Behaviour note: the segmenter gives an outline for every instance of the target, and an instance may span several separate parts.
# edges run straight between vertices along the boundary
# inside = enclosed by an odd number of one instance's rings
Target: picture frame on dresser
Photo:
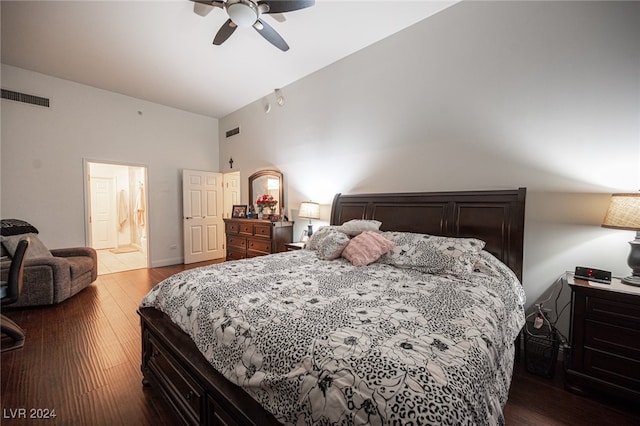
[[[233,205],[232,208],[232,217],[235,218],[246,218],[247,216],[247,205]]]

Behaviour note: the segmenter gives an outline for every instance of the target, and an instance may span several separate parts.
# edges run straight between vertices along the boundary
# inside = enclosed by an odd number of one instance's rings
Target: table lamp
[[[619,193],[617,194],[612,194],[607,212],[601,226],[607,228],[636,231],[636,235],[635,240],[629,242],[631,249],[627,262],[632,271],[632,275],[624,278],[621,281],[626,284],[636,286],[640,286],[640,193]]]
[[[319,204],[314,202],[306,201],[301,203],[298,216],[300,218],[308,218],[309,220],[307,236],[310,237],[313,233],[311,220],[316,218],[316,220],[320,218],[320,211]]]

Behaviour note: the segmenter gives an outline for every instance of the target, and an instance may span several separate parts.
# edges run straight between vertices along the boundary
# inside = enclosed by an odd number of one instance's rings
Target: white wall
[[[85,245],[85,213],[83,159],[108,162],[144,165],[148,167],[149,254],[152,266],[182,263],[181,169],[185,168],[217,171],[218,167],[218,120],[9,66],[2,65],[2,88],[50,98],[52,105],[49,109],[3,100],[1,115],[1,217],[18,218],[31,222],[39,229],[41,239],[50,248]]]
[[[287,104],[278,108],[272,94],[220,120],[220,169],[229,170],[228,157],[234,157],[233,167],[241,171],[246,199],[246,177],[258,169],[276,167],[284,173],[288,210],[296,209],[301,200],[311,199],[325,204],[323,218],[328,221],[329,206],[335,193],[527,188],[524,284],[531,305],[563,272],[581,264],[608,269],[619,275],[627,274],[626,258],[632,233],[599,228],[611,191],[636,191],[640,186],[640,4],[604,2],[463,2],[295,83],[282,89]],[[225,139],[223,132],[240,125],[240,135]],[[262,106],[267,99],[272,103],[271,113],[265,114]]]

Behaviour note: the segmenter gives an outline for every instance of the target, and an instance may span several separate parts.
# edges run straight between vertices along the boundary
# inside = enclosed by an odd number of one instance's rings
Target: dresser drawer
[[[171,400],[175,402],[175,408],[179,415],[189,424],[200,424],[205,392],[189,375],[169,353],[162,345],[157,342],[153,336],[149,336],[150,350],[151,351],[148,363],[148,367],[161,384],[164,391],[172,396]]]
[[[208,412],[210,417],[207,424],[223,426],[238,426],[239,424],[221,405],[216,402],[213,398],[209,397],[207,402],[208,408]]]
[[[640,359],[640,330],[617,326],[588,320],[585,323],[585,346],[606,351],[613,354],[636,359]]]
[[[584,348],[584,369],[585,373],[592,377],[598,378],[634,391],[640,391],[640,362],[629,358],[617,356],[610,353],[600,351],[594,349]]]
[[[636,303],[627,303],[624,301],[592,296],[587,296],[586,301],[586,309],[585,316],[587,319],[603,321],[611,324],[615,324],[632,328],[640,328],[640,304]]]
[[[227,237],[227,241],[228,249],[237,249],[244,250],[246,247],[247,238],[242,236],[238,236],[228,235]]]
[[[270,254],[271,252],[272,243],[271,240],[267,240],[255,238],[247,238],[247,245],[248,251],[255,252],[262,254]]]
[[[257,236],[262,236],[267,238],[271,238],[271,234],[272,226],[270,225],[255,225],[254,228],[254,235]]]
[[[249,222],[245,222],[243,223],[239,223],[239,233],[245,235],[253,235],[253,224]]]
[[[240,226],[239,225],[237,222],[226,222],[225,225],[225,230],[226,234],[238,234]]]
[[[238,260],[246,258],[246,250],[242,249],[243,250],[237,249],[235,249],[231,247],[227,249],[227,255],[226,259],[229,260]]]

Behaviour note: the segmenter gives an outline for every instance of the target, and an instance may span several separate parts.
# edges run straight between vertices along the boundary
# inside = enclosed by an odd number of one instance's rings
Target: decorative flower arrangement
[[[274,199],[272,195],[264,194],[259,196],[256,200],[256,204],[259,210],[260,211],[261,211],[268,207],[268,208],[273,209],[277,204],[277,200]]]

